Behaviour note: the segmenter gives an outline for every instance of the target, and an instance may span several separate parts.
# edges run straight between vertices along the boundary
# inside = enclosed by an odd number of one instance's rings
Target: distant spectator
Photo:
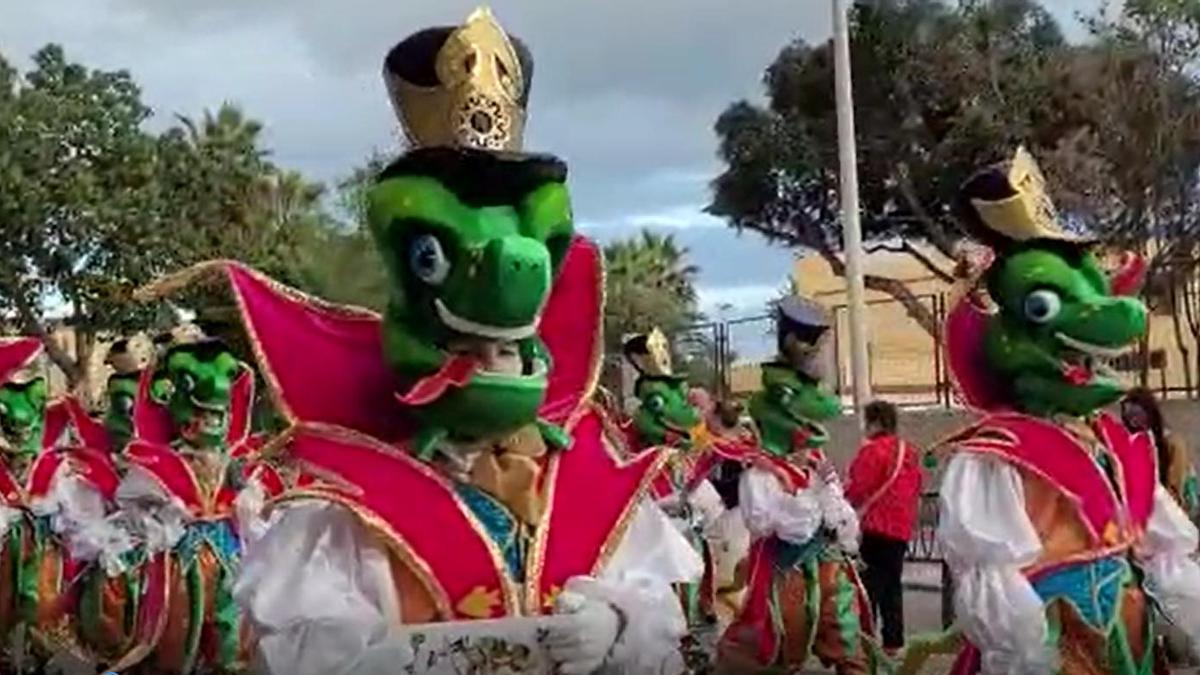
[[[850,465],[846,497],[859,513],[863,533],[860,554],[866,566],[862,577],[873,608],[881,622],[884,648],[891,654],[904,646],[904,623],[902,577],[904,562],[913,530],[920,498],[922,475],[918,453],[915,448],[897,436],[897,408],[888,402],[874,401],[865,408],[867,439]]]
[[[716,406],[708,422],[714,434],[720,437],[735,438],[743,435],[746,431],[742,425],[743,406],[736,401],[721,401]],[[743,467],[738,461],[724,460],[717,467],[711,479],[727,508],[732,509],[737,507],[738,485]]]
[[[1159,480],[1194,523],[1200,515],[1200,493],[1195,472],[1188,449],[1182,439],[1167,430],[1159,405],[1154,394],[1146,388],[1137,388],[1128,392],[1121,405],[1122,418],[1126,427],[1132,432],[1148,432],[1154,440],[1158,455]]]

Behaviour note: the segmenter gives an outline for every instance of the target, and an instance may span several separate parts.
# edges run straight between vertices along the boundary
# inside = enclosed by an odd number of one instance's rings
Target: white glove
[[[411,665],[416,658],[410,642],[409,636],[403,633],[390,635],[383,641],[372,645],[358,656],[351,668],[345,672],[359,675],[394,675]]]
[[[615,609],[605,602],[588,598],[581,594],[565,590],[557,598],[555,612],[569,619],[555,624],[546,639],[546,646],[551,657],[563,675],[586,675],[594,672],[602,666],[617,639],[620,628],[620,618]]]

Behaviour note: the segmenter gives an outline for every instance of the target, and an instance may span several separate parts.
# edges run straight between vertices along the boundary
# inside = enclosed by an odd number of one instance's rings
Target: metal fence
[[[932,334],[920,325],[896,299],[878,299],[867,302],[868,368],[873,392],[904,407],[957,406],[942,346],[941,329],[952,302],[946,293],[931,293],[916,296],[938,327]],[[747,395],[758,388],[759,364],[775,357],[775,319],[767,313],[728,320],[708,322],[677,331],[671,338],[693,383],[708,388],[719,397]],[[1149,333],[1144,343],[1114,364],[1119,371],[1125,372],[1131,382],[1157,390],[1162,397],[1200,397],[1200,347],[1187,331],[1180,331],[1173,315],[1160,309],[1152,313]],[[832,326],[824,357],[829,384],[848,400],[852,392],[847,305],[831,305]]]

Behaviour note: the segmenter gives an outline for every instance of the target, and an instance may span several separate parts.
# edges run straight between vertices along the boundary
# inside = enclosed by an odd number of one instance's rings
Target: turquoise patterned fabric
[[[802,544],[795,544],[777,538],[775,561],[776,570],[785,571],[798,569],[807,563],[815,560],[819,561],[827,559],[827,552],[837,549],[830,545],[835,541],[831,534],[823,530]]]
[[[458,483],[456,490],[485,528],[492,541],[500,548],[510,573],[515,580],[524,581],[524,568],[525,548],[516,519],[503,505],[477,487],[463,483]]]
[[[1106,632],[1111,626],[1119,610],[1121,592],[1131,573],[1128,562],[1122,557],[1112,556],[1093,561],[1068,565],[1048,572],[1035,578],[1032,583],[1034,589],[1046,604],[1058,599],[1070,602],[1089,625],[1099,631]]]
[[[240,557],[241,547],[240,541],[231,518],[212,521],[195,521],[187,525],[184,535],[176,545],[174,550],[184,568],[191,568],[203,543],[207,543],[216,556],[221,565],[227,570],[233,569]]]

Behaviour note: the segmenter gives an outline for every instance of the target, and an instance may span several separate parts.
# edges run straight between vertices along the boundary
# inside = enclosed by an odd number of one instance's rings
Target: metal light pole
[[[865,294],[862,265],[862,239],[860,218],[855,133],[847,8],[844,0],[832,0],[836,99],[837,103],[840,173],[840,188],[848,296],[852,370],[855,408],[861,428],[863,424],[863,410],[871,398],[868,362],[867,336],[864,298]]]

